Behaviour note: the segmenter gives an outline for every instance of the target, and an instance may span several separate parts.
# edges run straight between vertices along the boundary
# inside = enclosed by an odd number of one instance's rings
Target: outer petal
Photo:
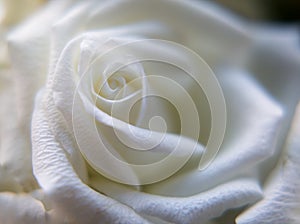
[[[282,26],[268,27],[262,26],[264,27],[254,27],[252,34],[249,34],[254,41],[251,50],[250,48],[243,64],[245,70],[248,70],[264,87],[274,98],[286,108],[286,115],[290,121],[293,115],[296,106],[300,98],[300,90],[299,86],[300,80],[300,57],[299,42],[300,40],[299,27],[295,26]]]
[[[87,25],[89,29],[100,29],[136,23],[142,21],[157,21],[165,25],[173,34],[166,37],[159,34],[151,37],[156,38],[168,39],[182,44],[194,50],[210,64],[215,64],[228,57],[228,53],[234,55],[234,53],[241,52],[248,47],[248,40],[244,26],[244,22],[234,17],[215,5],[206,2],[186,1],[152,0],[154,1],[136,0],[126,1],[119,0],[115,1],[108,1],[107,4],[96,6],[92,12]]]
[[[51,1],[40,11],[35,15],[15,29],[8,35],[9,50],[13,67],[16,71],[16,87],[18,104],[20,108],[18,112],[18,117],[22,123],[21,125],[26,127],[25,129],[29,128],[31,114],[33,106],[33,100],[37,91],[44,83],[48,69],[50,41],[50,29],[52,24],[66,9],[66,8],[72,1],[64,0],[66,1]]]
[[[0,114],[0,182],[0,191],[12,191],[16,192],[29,191],[36,188],[36,183],[32,173],[30,152],[29,154],[30,147],[28,146],[29,140],[25,138],[23,130],[19,125],[19,123],[16,117],[17,110],[15,89],[14,88],[14,82],[13,78],[15,74],[10,68],[6,68],[0,71],[0,101],[1,105]]]
[[[50,223],[46,221],[50,221],[50,220],[43,206],[43,204],[29,195],[23,194],[18,195],[11,193],[0,193],[0,219],[2,224],[11,224],[22,223],[27,224],[36,223],[41,224]]]
[[[280,224],[284,223],[295,224],[300,222],[299,211],[300,207],[300,134],[300,103],[298,106],[283,150],[283,154],[274,171],[266,185],[266,194],[265,199],[255,205],[237,218],[237,224],[252,224],[256,223],[269,224],[269,223],[276,224]]]
[[[220,216],[225,211],[232,208],[236,208],[254,203],[261,198],[262,194],[260,188],[255,180],[247,179],[240,179],[223,184],[200,194],[189,197],[166,197],[139,192],[133,190],[127,187],[113,183],[102,178],[94,178],[91,183],[92,187],[125,204],[131,207],[136,211],[141,214],[156,217],[168,222],[184,224],[202,223],[213,218]]]
[[[67,4],[60,1],[55,1],[50,3],[38,14],[10,34],[9,39],[9,46],[14,72],[9,71],[9,78],[11,82],[10,95],[6,95],[6,100],[10,101],[7,107],[3,107],[9,115],[9,124],[2,126],[5,135],[1,137],[1,158],[0,171],[5,178],[1,180],[1,184],[6,185],[6,181],[10,182],[9,185],[13,184],[16,186],[8,190],[17,191],[30,191],[38,186],[32,174],[31,155],[30,129],[31,115],[33,107],[33,99],[37,90],[41,85],[46,76],[48,56],[41,57],[41,55],[49,55],[48,50],[49,44],[47,32],[50,28],[50,24],[54,18],[60,14]]]
[[[51,129],[48,118],[46,115],[45,111],[47,107],[44,102],[37,102],[32,125],[33,131],[32,137],[33,143],[33,162],[34,172],[38,179],[39,183],[53,202],[54,209],[62,213],[63,217],[67,218],[72,221],[76,221],[76,223],[146,223],[146,221],[129,208],[111,199],[96,192],[81,182],[77,175],[75,173],[64,151],[55,138]]]
[[[15,105],[14,99],[15,95],[12,86],[12,76],[11,78],[12,72],[8,69],[4,69],[0,71],[0,104],[2,105],[0,111],[0,191],[10,190],[13,191],[20,191],[22,187],[19,186],[18,182],[10,172],[12,168],[11,166],[16,163],[12,162],[9,166],[6,162],[7,157],[7,153],[5,149],[6,142],[11,140],[11,136],[13,136],[15,129],[10,127],[15,124],[15,118],[13,115],[12,111],[14,111]],[[14,142],[17,144],[19,142]]]

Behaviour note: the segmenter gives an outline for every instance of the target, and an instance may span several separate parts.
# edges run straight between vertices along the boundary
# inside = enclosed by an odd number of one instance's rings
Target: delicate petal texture
[[[299,223],[300,219],[299,213],[300,203],[300,175],[299,171],[300,157],[300,105],[299,103],[284,147],[283,154],[268,182],[266,188],[266,194],[265,198],[243,214],[238,217],[237,222],[239,224],[244,224],[257,223],[257,220],[260,220],[260,223],[267,223],[278,224],[287,223],[294,224]]]
[[[82,223],[148,223],[136,214],[130,209],[118,203],[113,200],[102,195],[89,188],[83,183],[80,180],[74,171],[64,151],[53,135],[48,119],[45,112],[46,106],[42,101],[38,101],[36,107],[35,113],[32,126],[33,128],[33,165],[35,168],[35,173],[41,186],[50,198],[58,212],[60,212],[63,218],[70,220],[71,222]]]
[[[195,223],[204,222],[220,215],[226,210],[232,208],[236,208],[254,203],[261,198],[262,193],[260,188],[255,181],[248,179],[241,179],[224,184],[210,190],[197,195],[195,195],[188,197],[166,197],[139,192],[133,190],[127,187],[117,185],[102,178],[103,179],[95,179],[91,182],[91,186],[113,198],[131,207],[137,212],[151,216],[158,217],[163,220],[175,223],[190,224]]]

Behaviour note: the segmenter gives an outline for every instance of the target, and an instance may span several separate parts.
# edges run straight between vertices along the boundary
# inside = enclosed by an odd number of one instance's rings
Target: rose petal
[[[9,224],[22,223],[37,223],[41,224],[48,223],[49,219],[48,215],[43,206],[41,202],[38,201],[29,195],[23,194],[18,195],[11,193],[0,193],[0,217],[1,223]]]
[[[16,112],[17,108],[15,100],[16,96],[13,86],[13,80],[12,80],[14,73],[9,69],[3,69],[0,73],[1,82],[0,97],[0,102],[2,106],[0,112],[0,161],[0,190],[7,190],[16,192],[29,191],[37,187],[35,180],[32,174],[30,150],[29,141],[25,138],[23,130],[21,129],[18,121],[16,118]]]
[[[87,186],[83,184],[75,173],[64,151],[56,140],[49,125],[48,117],[45,112],[45,105],[41,102],[37,102],[33,118],[33,138],[33,163],[34,171],[39,183],[49,197],[53,202],[54,208],[72,220],[81,223],[94,223],[100,220],[109,223],[146,223],[146,221],[140,217],[127,207],[118,203],[113,200],[102,195],[94,191]]]
[[[266,185],[266,194],[264,199],[260,202],[256,204],[237,218],[237,223],[241,224],[260,223],[270,223],[274,224],[291,223],[299,223],[300,219],[299,213],[300,203],[300,176],[299,172],[300,166],[300,117],[300,103],[298,106],[282,153],[283,153],[275,169],[269,179]]]
[[[50,24],[54,18],[61,13],[66,5],[61,2],[55,1],[50,3],[46,8],[38,13],[31,19],[27,21],[11,33],[8,38],[9,46],[9,50],[11,55],[14,72],[9,71],[9,74],[13,80],[12,84],[14,88],[8,92],[9,96],[5,96],[11,101],[5,109],[8,110],[9,118],[5,115],[6,122],[10,122],[9,126],[3,128],[6,135],[1,137],[1,164],[0,171],[7,181],[14,182],[14,187],[9,190],[18,191],[30,191],[38,187],[32,174],[31,155],[30,129],[31,115],[33,107],[33,99],[45,76],[42,75],[47,72],[48,49],[49,45],[47,32],[50,28]],[[40,55],[45,55],[46,57],[41,58]],[[27,63],[29,59],[32,63]],[[5,180],[1,184],[5,184]]]
[[[67,6],[72,2],[67,0],[65,1],[52,1],[48,3],[43,10],[42,10],[23,24],[18,27],[11,32],[8,37],[9,49],[13,66],[16,71],[16,78],[17,100],[18,107],[19,105],[18,117],[25,129],[29,129],[30,119],[33,106],[33,99],[37,91],[44,83],[48,69],[50,40],[49,36],[51,24],[57,18],[65,11]],[[32,63],[28,63],[29,60]]]
[[[193,161],[187,168],[188,172],[184,169],[177,174],[166,180],[156,184],[147,186],[144,191],[155,194],[178,196],[179,195],[192,195],[208,189],[242,175],[257,175],[257,170],[260,163],[274,154],[275,150],[276,136],[279,130],[282,111],[278,104],[268,96],[250,76],[239,71],[224,71],[223,77],[220,80],[224,91],[228,112],[228,123],[227,132],[225,138],[226,140],[221,147],[218,154],[212,163],[207,169],[200,171],[197,168],[197,161]],[[239,97],[235,96],[239,93]]]
[[[292,26],[276,26],[272,27],[266,26],[255,26],[251,35],[253,40],[253,45],[249,51],[242,66],[250,72],[264,87],[272,96],[286,108],[287,126],[293,115],[295,107],[299,100],[300,96],[300,88],[297,87],[300,82],[300,77],[299,73],[300,69],[300,60],[299,41],[300,39],[298,27]]]
[[[220,60],[228,57],[228,52],[241,52],[249,46],[248,39],[246,35],[247,31],[244,29],[245,25],[243,21],[237,19],[233,16],[215,5],[205,2],[199,2],[187,1],[183,2],[177,1],[158,1],[156,0],[151,2],[138,0],[130,1],[112,1],[96,6],[91,14],[89,21],[87,25],[88,29],[100,29],[128,24],[143,21],[150,21],[154,20],[162,23],[175,33],[169,40],[181,43],[199,53],[210,65],[214,64]],[[166,39],[162,34],[159,38]]]
[[[163,220],[175,223],[190,223],[188,224],[203,222],[221,215],[227,209],[240,207],[249,204],[254,203],[262,197],[262,193],[256,180],[248,179],[241,179],[223,184],[200,194],[189,197],[166,197],[139,192],[133,190],[127,187],[120,185],[118,185],[103,178],[98,178],[96,177],[92,179],[91,186],[113,198],[131,207],[139,213],[161,218]]]

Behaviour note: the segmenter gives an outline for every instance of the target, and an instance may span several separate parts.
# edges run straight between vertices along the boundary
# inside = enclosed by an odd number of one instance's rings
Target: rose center
[[[108,78],[104,76],[100,77],[100,80],[98,86],[96,87],[96,91],[99,95],[100,96],[105,98],[109,100],[120,100],[124,98],[128,97],[137,91],[141,89],[141,82],[135,74],[126,73],[121,71],[120,73],[119,71],[109,76]]]

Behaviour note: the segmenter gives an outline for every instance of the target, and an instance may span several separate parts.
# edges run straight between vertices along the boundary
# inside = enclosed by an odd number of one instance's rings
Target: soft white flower
[[[23,97],[16,103],[20,108],[19,119],[25,129],[15,129],[5,138],[10,145],[13,140],[8,140],[19,130],[25,131],[18,145],[30,150],[29,127],[34,98],[38,89],[46,86],[37,94],[32,123],[33,167],[35,177],[41,189],[26,196],[0,195],[0,204],[7,204],[7,210],[0,211],[0,218],[8,223],[18,222],[23,217],[28,218],[28,222],[81,223],[233,223],[237,215],[236,223],[285,223],[296,222],[299,197],[297,174],[299,142],[297,120],[292,121],[295,107],[300,97],[299,89],[300,53],[297,45],[298,37],[295,29],[258,27],[234,17],[213,5],[190,1],[133,1],[87,1],[74,4],[70,1],[52,1],[42,11],[11,34],[9,40],[12,62],[16,72],[16,95]],[[221,116],[213,117],[214,109],[223,107],[213,104],[208,92],[203,93],[192,78],[184,76],[184,72],[194,74],[202,64],[195,63],[195,58],[173,42],[186,46],[202,57],[214,71],[224,93],[227,111],[219,111]],[[217,155],[205,170],[198,170],[199,158],[205,154],[204,147],[213,131],[212,118],[223,123],[222,115],[228,119],[224,141]],[[22,168],[28,166],[29,151],[22,155],[15,151],[5,152],[1,143],[1,163],[11,161],[14,172],[0,181],[0,186],[8,186],[6,190],[16,191],[8,178],[32,176],[31,171]],[[175,149],[169,162],[156,165],[149,170],[143,167],[131,166],[120,161],[150,165]],[[179,126],[177,114],[167,102],[158,100],[143,100],[147,94],[167,98],[179,112]],[[141,59],[151,59],[150,55],[159,61],[169,60],[176,66],[182,65],[186,70],[174,69],[170,63],[142,63]],[[195,145],[195,152],[185,166],[175,173],[178,163],[192,154]],[[210,71],[201,66],[202,75],[211,75]],[[166,123],[151,118],[156,115],[163,117]],[[105,149],[109,149],[119,161],[110,156]],[[190,99],[195,103],[196,113],[191,113],[193,109]],[[135,186],[125,185],[118,182],[134,184],[149,184]],[[155,146],[153,151],[137,152]],[[198,120],[202,123],[198,139]],[[32,209],[21,207],[26,203],[30,204]],[[148,78],[152,75],[159,75],[158,79]],[[135,147],[134,153],[125,146]],[[26,166],[18,162],[26,159]],[[36,187],[30,187],[24,191],[30,191]],[[280,210],[280,217],[274,217]],[[14,208],[21,213],[13,213]],[[250,210],[245,208],[254,205]]]

